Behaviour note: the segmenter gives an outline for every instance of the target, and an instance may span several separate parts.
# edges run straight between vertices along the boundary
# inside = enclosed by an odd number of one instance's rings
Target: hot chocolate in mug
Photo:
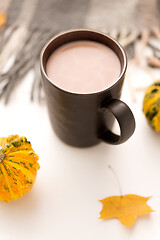
[[[86,29],[75,29],[60,34],[54,37],[46,44],[41,53],[41,68],[42,80],[46,98],[50,120],[53,128],[58,137],[67,144],[78,147],[89,147],[103,141],[107,143],[117,145],[125,142],[131,137],[135,129],[135,119],[130,109],[125,103],[120,100],[121,92],[125,76],[127,65],[127,61],[125,52],[118,42],[103,33]],[[120,134],[118,135],[112,132],[112,130],[115,119],[117,120],[120,130]]]

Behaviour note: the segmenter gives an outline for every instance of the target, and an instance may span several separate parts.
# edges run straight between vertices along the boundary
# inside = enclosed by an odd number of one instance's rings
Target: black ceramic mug
[[[88,147],[96,144],[102,141],[112,144],[120,144],[128,140],[132,135],[135,129],[135,119],[129,107],[125,103],[120,100],[121,92],[127,66],[127,61],[125,52],[118,42],[105,34],[95,31],[85,29],[73,30],[62,33],[52,38],[46,45],[42,51],[41,56],[41,71],[43,84],[48,107],[49,115],[52,126],[55,132],[61,140],[70,145],[78,147]],[[115,83],[110,87],[98,92],[85,94],[73,93],[62,89],[52,83],[46,73],[46,65],[49,58],[56,49],[67,43],[74,41],[79,41],[82,40],[87,40],[97,42],[105,45],[113,50],[119,58],[121,66],[121,72],[119,77]],[[112,131],[113,124],[115,119],[118,121],[120,130],[120,135],[116,135]]]

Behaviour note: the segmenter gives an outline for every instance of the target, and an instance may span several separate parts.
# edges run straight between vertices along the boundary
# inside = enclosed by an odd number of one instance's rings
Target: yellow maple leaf
[[[7,18],[7,14],[5,13],[0,13],[0,29],[6,22]]]
[[[129,195],[119,196],[114,196],[110,197],[100,200],[100,201],[103,205],[102,211],[99,213],[101,214],[100,218],[106,219],[113,218],[118,218],[123,225],[127,226],[131,226],[135,221],[138,216],[154,212],[147,204],[147,201],[151,198],[149,197],[144,197],[132,194],[127,194]]]

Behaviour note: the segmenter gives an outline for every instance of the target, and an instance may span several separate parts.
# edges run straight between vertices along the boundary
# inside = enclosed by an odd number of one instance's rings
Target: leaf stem
[[[110,168],[116,179],[118,185],[121,198],[123,198],[122,194],[121,187],[118,176],[117,175],[113,168],[109,165],[108,164],[108,168]]]

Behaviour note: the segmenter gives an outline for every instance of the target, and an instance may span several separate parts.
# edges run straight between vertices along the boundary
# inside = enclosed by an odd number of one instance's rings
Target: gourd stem
[[[4,156],[5,156],[2,151],[2,147],[0,147],[0,163],[4,160]]]

